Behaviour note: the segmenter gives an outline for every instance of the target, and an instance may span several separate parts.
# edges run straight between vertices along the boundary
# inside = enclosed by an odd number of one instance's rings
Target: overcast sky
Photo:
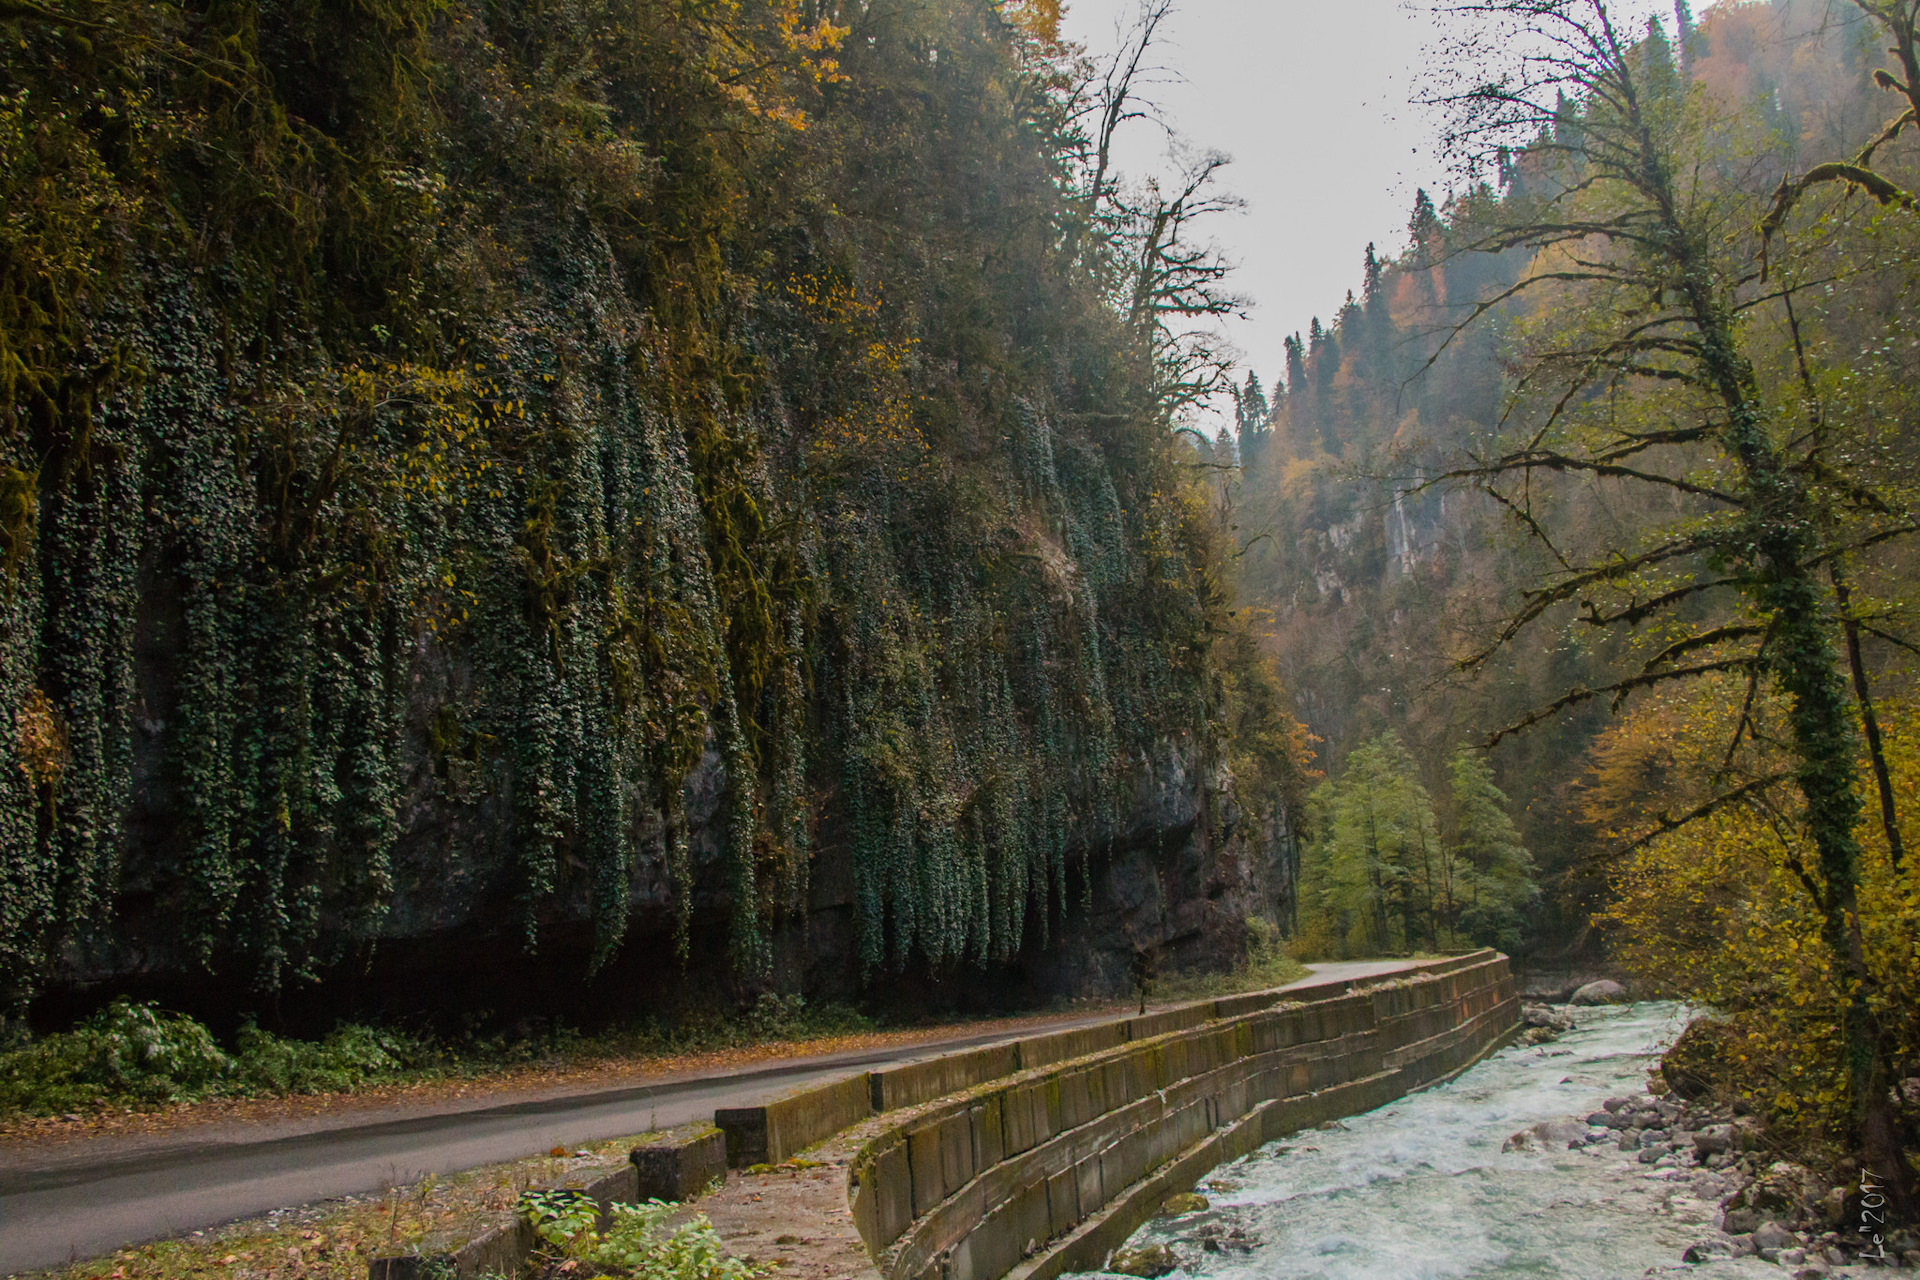
[[[1405,247],[1407,222],[1417,186],[1429,186],[1438,202],[1445,172],[1435,152],[1435,124],[1410,104],[1420,52],[1434,37],[1424,6],[1401,0],[1180,0],[1164,31],[1158,63],[1170,73],[1150,91],[1170,124],[1193,145],[1231,155],[1224,185],[1248,203],[1244,213],[1219,219],[1214,236],[1240,264],[1237,288],[1251,300],[1248,319],[1228,321],[1227,334],[1267,385],[1284,367],[1281,342],[1288,333],[1305,330],[1314,315],[1330,320],[1348,289],[1360,290],[1362,254],[1370,240],[1387,256]],[[1065,33],[1100,59],[1118,45],[1114,21],[1131,19],[1141,0],[1066,0]],[[1165,165],[1166,137],[1142,121],[1121,138],[1121,166],[1133,176]],[[1627,9],[1649,10],[1648,0],[1627,0]]]

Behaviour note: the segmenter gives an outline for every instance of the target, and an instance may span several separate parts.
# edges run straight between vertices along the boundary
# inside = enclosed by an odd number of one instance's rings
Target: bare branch
[[[1518,720],[1494,732],[1482,744],[1488,748],[1567,709],[1603,695],[1611,695],[1616,709],[1632,692],[1657,684],[1729,670],[1749,670],[1758,663],[1757,657],[1747,657],[1725,659],[1657,672],[1642,674],[1597,687],[1576,686],[1552,701],[1527,713]]]

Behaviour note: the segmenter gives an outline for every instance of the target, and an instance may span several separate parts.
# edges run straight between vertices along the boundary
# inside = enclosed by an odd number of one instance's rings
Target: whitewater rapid
[[[1695,1167],[1650,1168],[1612,1142],[1575,1150],[1502,1152],[1508,1137],[1538,1122],[1583,1118],[1610,1097],[1642,1092],[1655,1057],[1685,1026],[1686,1010],[1670,1003],[1575,1011],[1578,1026],[1553,1044],[1509,1047],[1448,1083],[1342,1122],[1343,1128],[1302,1132],[1215,1171],[1198,1189],[1212,1202],[1207,1211],[1153,1221],[1127,1245],[1170,1244],[1181,1266],[1173,1280],[1449,1280],[1456,1277],[1554,1277],[1566,1280],[1611,1280],[1670,1269],[1709,1280],[1789,1276],[1793,1271],[1752,1258],[1685,1266],[1679,1259],[1688,1245],[1714,1235],[1724,1180]]]

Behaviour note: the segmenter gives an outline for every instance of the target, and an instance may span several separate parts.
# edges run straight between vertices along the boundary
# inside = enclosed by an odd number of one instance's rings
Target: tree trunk
[[[1854,690],[1877,787],[1883,830],[1888,845],[1890,865],[1898,872],[1904,861],[1903,841],[1898,825],[1894,793],[1862,653],[1859,623],[1849,615],[1850,588],[1837,561],[1828,565],[1836,602],[1839,608]]]
[[[1858,915],[1860,848],[1854,833],[1862,808],[1855,786],[1857,738],[1832,634],[1833,628],[1812,563],[1818,551],[1812,507],[1803,481],[1785,469],[1765,430],[1752,366],[1735,346],[1731,319],[1712,294],[1704,253],[1670,216],[1689,304],[1702,341],[1702,363],[1727,411],[1726,444],[1743,469],[1748,494],[1746,591],[1776,624],[1765,658],[1768,672],[1790,701],[1789,724],[1808,833],[1815,847],[1822,889],[1815,903],[1822,915],[1822,935],[1841,986],[1841,1027],[1855,1136],[1868,1169],[1888,1182],[1894,1203],[1904,1211],[1911,1202],[1911,1172],[1905,1165],[1890,1095],[1891,1075],[1867,996],[1875,984],[1865,960]]]

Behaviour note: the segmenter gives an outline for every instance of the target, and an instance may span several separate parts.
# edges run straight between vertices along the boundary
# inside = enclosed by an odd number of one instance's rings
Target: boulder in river
[[[1163,1244],[1153,1243],[1134,1248],[1123,1248],[1112,1255],[1105,1269],[1111,1273],[1137,1277],[1141,1280],[1154,1280],[1175,1270],[1178,1264],[1171,1249]]]
[[[1170,1195],[1161,1204],[1158,1216],[1169,1217],[1204,1211],[1210,1207],[1207,1198],[1196,1193],[1188,1192]]]
[[[1521,1013],[1522,1025],[1530,1029],[1547,1029],[1557,1031],[1567,1031],[1573,1029],[1574,1025],[1573,1019],[1567,1014],[1557,1011],[1550,1006],[1530,1003],[1522,1006]]]
[[[1596,1006],[1625,1002],[1628,993],[1620,983],[1605,978],[1585,985],[1574,992],[1570,1000],[1571,1004],[1577,1006]]]
[[[1527,1151],[1546,1151],[1570,1149],[1577,1144],[1585,1145],[1585,1125],[1573,1120],[1556,1120],[1537,1123],[1528,1129],[1516,1132],[1504,1142],[1502,1152]]]

